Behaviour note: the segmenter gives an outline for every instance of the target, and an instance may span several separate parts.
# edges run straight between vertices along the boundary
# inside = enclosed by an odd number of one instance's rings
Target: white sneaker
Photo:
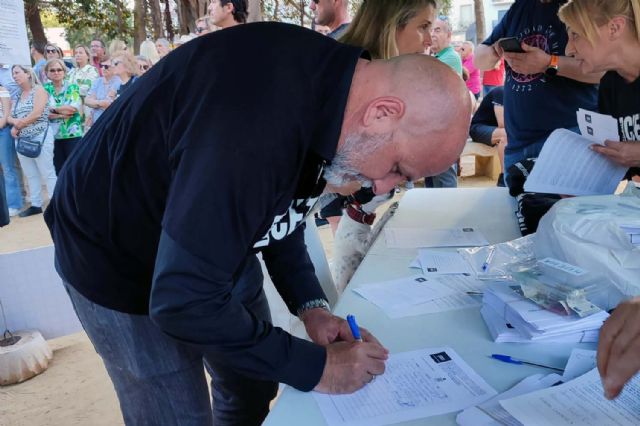
[[[17,216],[20,212],[20,210],[18,209],[10,208],[8,209],[9,213],[9,216],[12,217]]]

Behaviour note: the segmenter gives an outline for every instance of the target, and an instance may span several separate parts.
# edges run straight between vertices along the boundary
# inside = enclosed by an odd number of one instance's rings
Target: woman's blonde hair
[[[343,43],[361,47],[369,51],[373,59],[388,59],[399,55],[396,39],[396,32],[405,27],[408,21],[429,5],[437,9],[436,0],[366,0],[360,7],[355,17],[344,34],[339,40]]]
[[[11,67],[12,73],[15,68],[19,68],[29,76],[29,80],[31,83],[32,88],[41,84],[36,74],[33,69],[34,68],[24,66],[22,65],[18,65],[16,64]]]
[[[115,62],[119,60],[122,61],[130,75],[135,76],[139,76],[139,70],[136,58],[129,52],[124,50],[120,51],[115,51],[111,57],[112,62]]]
[[[112,57],[115,56],[115,53],[121,51],[127,51],[127,46],[125,42],[121,40],[117,39],[115,39],[110,42],[108,49],[108,52]]]
[[[631,23],[630,28],[634,35],[636,40],[640,41],[640,0],[570,0],[568,3],[562,6],[559,12],[559,16],[562,22],[573,31],[583,36],[593,45],[598,38],[598,27],[604,25],[617,15],[625,18]]]
[[[146,57],[151,61],[152,65],[156,63],[160,58],[154,42],[150,40],[146,40],[141,43],[140,48],[140,55]]]

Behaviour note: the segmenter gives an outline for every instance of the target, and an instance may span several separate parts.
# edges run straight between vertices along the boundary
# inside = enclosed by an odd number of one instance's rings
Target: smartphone
[[[521,44],[516,37],[510,37],[508,38],[504,38],[499,40],[498,42],[501,48],[506,52],[524,53],[525,51],[522,49]]]

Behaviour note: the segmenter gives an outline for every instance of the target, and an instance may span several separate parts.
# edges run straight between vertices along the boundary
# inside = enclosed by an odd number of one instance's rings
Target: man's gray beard
[[[373,187],[373,182],[365,177],[353,166],[360,160],[366,159],[374,155],[377,150],[389,139],[387,135],[380,135],[372,136],[365,134],[352,134],[346,136],[344,144],[335,155],[330,165],[324,168],[323,176],[327,183],[335,187],[340,187],[357,180],[363,187]]]

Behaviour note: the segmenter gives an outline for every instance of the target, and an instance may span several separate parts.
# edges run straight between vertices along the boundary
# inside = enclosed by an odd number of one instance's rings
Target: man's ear
[[[224,9],[225,7],[229,13],[233,13],[235,8],[232,2],[229,2],[224,5]]]
[[[363,125],[369,132],[376,133],[386,133],[395,130],[400,119],[404,116],[405,110],[405,103],[399,98],[390,96],[377,98],[370,102],[365,111],[363,118]]]

